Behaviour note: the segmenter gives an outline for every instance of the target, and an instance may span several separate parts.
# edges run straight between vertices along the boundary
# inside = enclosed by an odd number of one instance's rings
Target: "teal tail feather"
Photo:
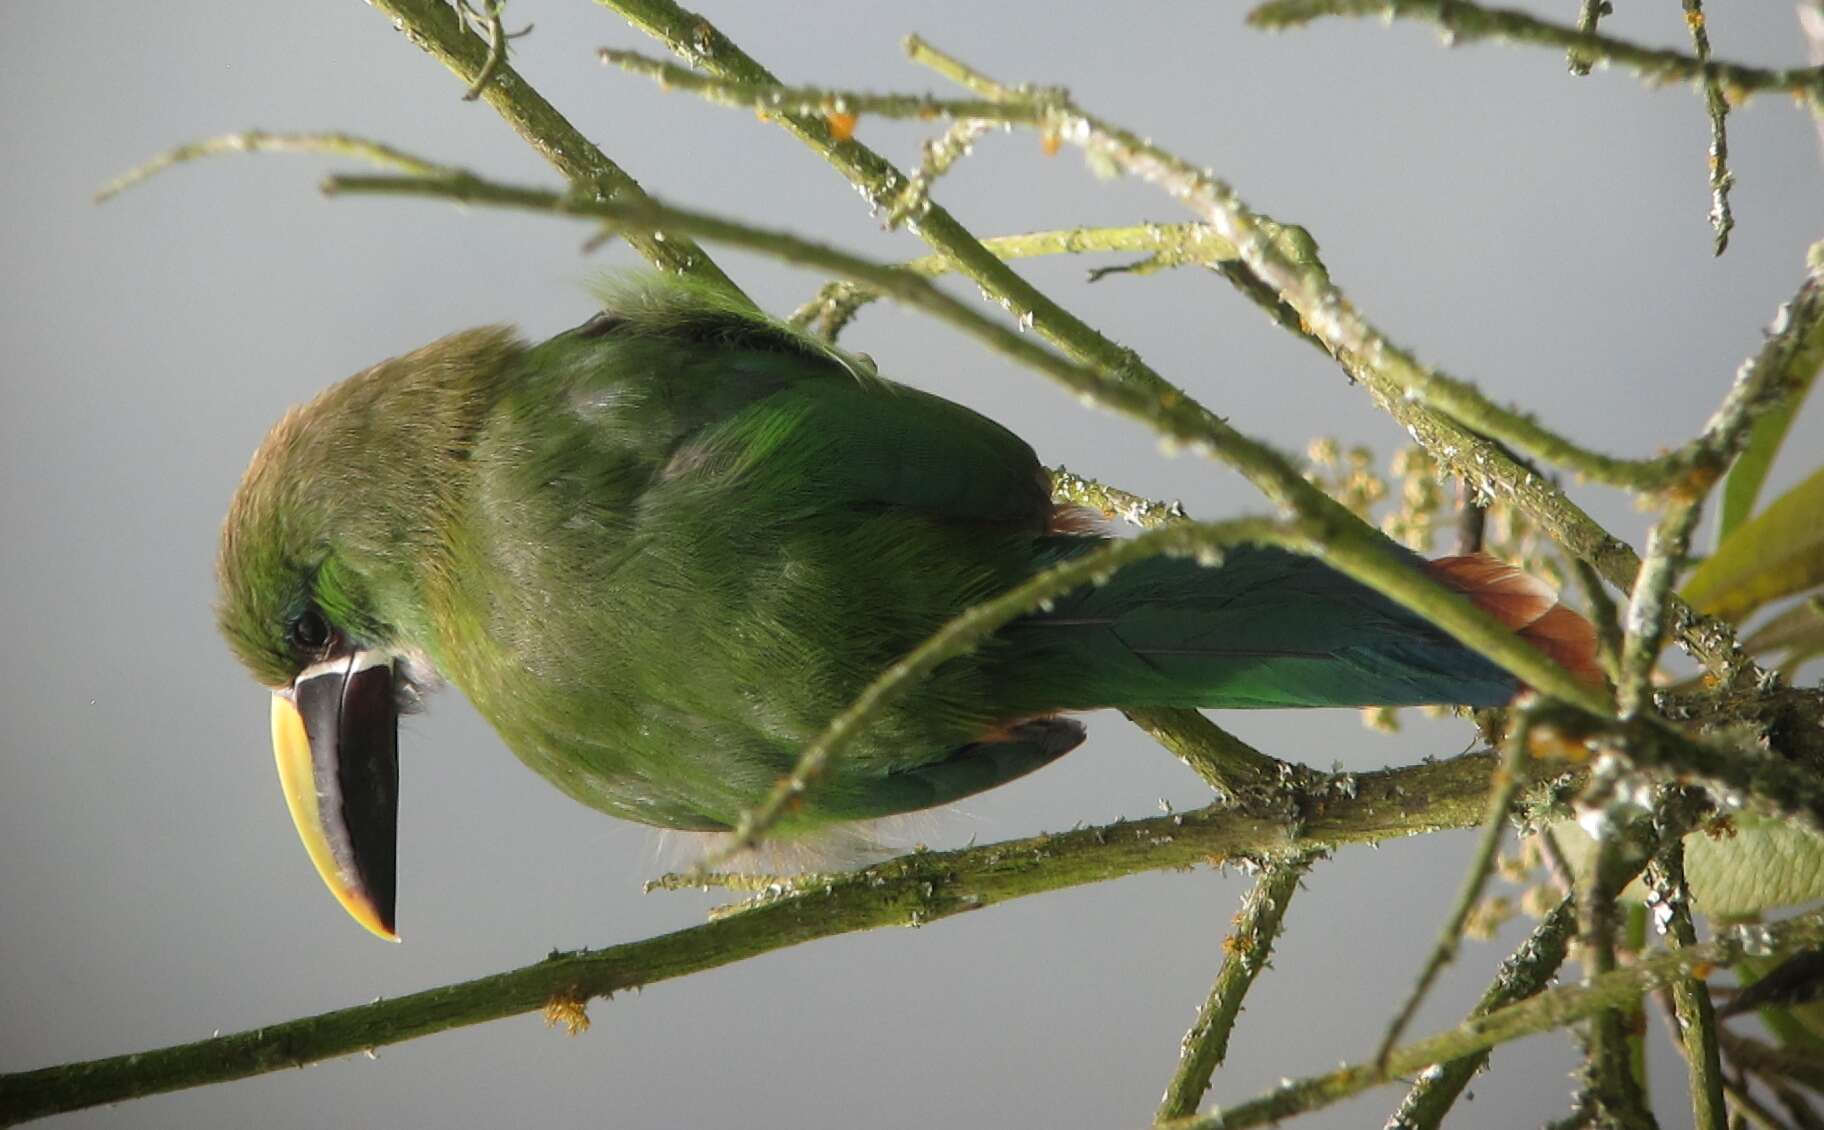
[[[1035,714],[1106,707],[1166,706],[1216,708],[1411,706],[1437,704],[1489,707],[1504,705],[1522,688],[1518,680],[1409,611],[1312,558],[1264,547],[1244,547],[1228,552],[1219,566],[1204,566],[1185,558],[1153,558],[1120,571],[1106,584],[1073,592],[1046,612],[1013,622],[996,637],[1006,646],[1006,699]],[[1593,629],[1579,616],[1558,604],[1551,588],[1490,557],[1447,558],[1429,565],[1414,555],[1411,562],[1467,596],[1576,674],[1597,680]],[[1066,559],[1100,543],[1098,538],[1059,536],[1047,539],[1046,557]]]

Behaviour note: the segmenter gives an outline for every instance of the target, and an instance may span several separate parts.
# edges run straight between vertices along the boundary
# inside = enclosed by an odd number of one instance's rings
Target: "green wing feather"
[[[463,641],[436,658],[526,761],[584,801],[636,819],[691,828],[731,825],[870,679],[964,608],[1025,577],[1051,509],[1041,466],[1028,446],[997,424],[944,400],[872,377],[814,342],[745,317],[644,303],[531,350],[472,455],[478,481],[471,512],[455,525],[475,535],[453,581],[451,636]],[[988,787],[1063,751],[1057,733],[1000,744],[988,734],[1006,719],[983,669],[996,648],[939,672],[846,752],[802,822],[917,808]]]

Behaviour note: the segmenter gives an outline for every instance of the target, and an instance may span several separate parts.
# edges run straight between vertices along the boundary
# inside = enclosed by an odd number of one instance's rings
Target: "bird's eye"
[[[314,607],[307,610],[292,623],[290,633],[293,642],[303,651],[314,652],[322,650],[330,640],[331,630],[325,618]]]

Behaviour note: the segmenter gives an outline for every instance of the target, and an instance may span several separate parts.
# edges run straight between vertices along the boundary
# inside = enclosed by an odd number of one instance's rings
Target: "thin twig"
[[[652,204],[631,208],[537,190],[495,185],[463,174],[455,177],[334,177],[325,189],[437,196],[480,203],[592,217],[617,224],[661,225],[751,247],[869,283],[951,322],[1009,356],[1043,371],[1085,396],[1152,425],[1170,438],[1226,459],[1277,500],[1298,512],[1302,544],[1323,546],[1324,557],[1334,567],[1418,613],[1537,688],[1590,712],[1575,725],[1586,727],[1610,712],[1606,701],[1461,597],[1442,589],[1387,552],[1384,538],[1306,482],[1283,456],[1246,437],[1195,404],[1156,398],[1113,376],[1067,361],[943,294],[923,279],[794,237]],[[1824,809],[1824,790],[1795,768],[1766,757],[1748,759],[1734,772],[1720,767],[1718,752],[1669,732],[1648,728],[1627,738],[1646,743],[1628,753],[1655,767],[1710,774],[1745,782],[1756,804],[1816,823]]]
[[[1455,552],[1460,555],[1472,555],[1481,553],[1484,548],[1488,509],[1486,504],[1478,498],[1474,489],[1467,482],[1459,482],[1457,534]]]
[[[958,272],[972,281],[1020,322],[1031,324],[1036,333],[1073,358],[1164,395],[1184,393],[1173,389],[1132,350],[1117,345],[1044,294],[1011,269],[935,201],[920,218],[917,234]],[[671,0],[598,0],[659,41],[694,67],[717,78],[739,83],[777,84],[777,78],[700,15],[685,10]],[[785,114],[770,116],[818,154],[851,183],[875,209],[889,208],[908,178],[905,174],[853,137],[836,138],[825,114]]]
[[[1577,30],[1580,35],[1590,35],[1596,31],[1600,18],[1611,10],[1607,0],[1581,0]],[[1590,72],[1593,61],[1573,47],[1566,52],[1568,68],[1574,76],[1587,76]]]
[[[921,162],[884,216],[883,222],[886,229],[896,229],[908,221],[915,222],[929,206],[931,185],[972,149],[975,142],[994,127],[993,123],[972,119],[966,119],[954,123],[938,138],[928,140],[922,148]]]
[[[1306,857],[1268,863],[1235,918],[1233,932],[1224,942],[1225,959],[1196,1020],[1182,1041],[1180,1060],[1156,1114],[1156,1122],[1192,1116],[1226,1055],[1229,1039],[1246,994],[1271,957],[1271,947],[1282,925],[1285,911],[1311,861]]]
[[[1824,0],[1798,0],[1797,13],[1801,29],[1806,41],[1808,56],[1815,65],[1824,66]],[[1812,109],[1815,128],[1820,145],[1824,148],[1824,107],[1814,101]]]
[[[1717,1037],[1717,1022],[1706,985],[1700,974],[1675,977],[1671,987],[1679,1034],[1688,1068],[1696,1130],[1726,1130],[1727,1117],[1722,1090],[1722,1072]],[[1660,807],[1667,813],[1660,835],[1660,846],[1646,872],[1648,889],[1652,893],[1651,914],[1673,948],[1687,948],[1698,944],[1685,878],[1683,837],[1692,822],[1690,802],[1680,799],[1681,790],[1670,790],[1676,795]]]
[[[1309,330],[1298,310],[1284,299],[1276,289],[1262,279],[1244,262],[1237,257],[1213,263],[1213,268],[1227,280],[1235,290],[1265,313],[1272,322],[1328,356],[1329,347]]]
[[[1417,613],[1535,687],[1584,713],[1559,716],[1557,726],[1612,742],[1643,768],[1674,773],[1691,772],[1741,789],[1754,807],[1824,827],[1824,784],[1782,759],[1714,748],[1642,719],[1613,724],[1607,701],[1455,593],[1448,592],[1388,553],[1383,537],[1305,481],[1282,456],[1244,436],[1197,405],[1155,398],[1116,378],[1067,361],[933,288],[927,280],[791,236],[654,204],[628,208],[536,190],[497,185],[464,175],[457,178],[331,177],[326,190],[438,196],[478,203],[591,217],[619,224],[657,224],[756,249],[863,281],[950,322],[1008,356],[1056,378],[1083,396],[1147,423],[1174,440],[1210,454],[1219,453],[1273,497],[1299,514],[1297,544],[1322,547],[1323,558],[1333,567]]]
[[[476,101],[505,61],[507,38],[501,12],[504,0],[481,0],[484,10],[482,17],[488,32],[488,52],[482,67],[462,97],[466,101]],[[468,8],[465,0],[463,6]]]
[[[1687,564],[1691,539],[1701,514],[1701,496],[1673,499],[1649,534],[1646,554],[1635,582],[1623,621],[1625,633],[1619,660],[1617,699],[1623,717],[1634,717],[1650,704],[1651,678],[1665,638],[1670,611],[1668,600],[1676,580]]]
[[[1592,1015],[1585,1040],[1587,1053],[1581,1072],[1583,1084],[1577,1098],[1577,1108],[1590,1114],[1596,1124],[1630,1130],[1643,1130],[1656,1125],[1640,1082],[1634,1073],[1630,1020],[1639,1002],[1633,999]],[[1614,824],[1598,839],[1588,884],[1580,899],[1579,956],[1588,981],[1616,970],[1617,898],[1653,851],[1652,830],[1643,818],[1624,826]],[[1601,799],[1585,799],[1592,807],[1604,803]]]
[[[481,96],[535,151],[560,172],[577,191],[600,200],[634,205],[647,199],[639,184],[574,126],[503,59],[495,63],[493,78],[481,87]],[[372,6],[379,10],[413,43],[437,59],[468,88],[475,87],[489,60],[489,42],[469,29],[465,15],[445,0],[371,0]],[[685,236],[648,230],[627,231],[625,238],[636,253],[661,271],[690,277],[745,300],[745,296],[702,249]]]
[[[1622,1017],[1627,1044],[1627,1056],[1629,1072],[1643,1096],[1651,1094],[1648,1072],[1646,1033],[1646,1003],[1644,999],[1622,1013]],[[1647,917],[1645,905],[1631,901],[1621,908],[1620,948],[1631,960],[1647,950]]]
[[[1256,27],[1286,29],[1331,16],[1413,20],[1435,24],[1449,32],[1455,43],[1483,39],[1536,45],[1577,52],[1586,59],[1632,68],[1652,82],[1694,81],[1710,76],[1744,95],[1755,93],[1787,93],[1815,100],[1824,97],[1824,68],[1772,69],[1730,62],[1703,59],[1670,49],[1648,47],[1598,32],[1588,33],[1517,10],[1485,7],[1468,0],[1272,0],[1253,9],[1247,20]]]
[[[600,62],[655,80],[663,87],[690,93],[717,104],[768,115],[798,115],[871,114],[887,118],[925,120],[942,118],[965,121],[1005,121],[1009,113],[1021,115],[1023,120],[1034,123],[1043,121],[1049,111],[1035,101],[1012,108],[994,98],[972,99],[944,99],[930,94],[880,93],[785,85],[774,82],[722,79],[629,50],[602,48],[597,51]]]
[[[1316,775],[1263,753],[1192,708],[1129,708],[1122,713],[1134,724],[1189,767],[1217,793],[1233,802],[1254,804],[1263,799],[1293,804],[1312,782],[1305,778]]]
[[[1523,709],[1515,716],[1501,765],[1496,769],[1490,791],[1490,802],[1471,861],[1439,936],[1414,985],[1392,1019],[1374,1055],[1374,1062],[1384,1064],[1441,971],[1456,955],[1468,917],[1480,899],[1493,869],[1512,806],[1517,798],[1525,778],[1524,766],[1531,729],[1531,715]]]
[[[1612,679],[1620,679],[1623,638],[1617,605],[1610,594],[1602,577],[1590,563],[1581,558],[1571,558],[1571,565],[1579,581],[1589,606],[1589,618],[1595,629],[1599,663]]]
[[[1734,222],[1729,197],[1734,178],[1728,166],[1728,147],[1726,125],[1729,106],[1717,76],[1706,70],[1702,83],[1712,139],[1707,161],[1712,197],[1710,218],[1714,233],[1714,253],[1719,256],[1726,251]],[[1702,0],[1682,0],[1685,16],[1692,38],[1696,58],[1707,67],[1711,60],[1711,51]]]
[[[432,176],[450,173],[450,169],[381,143],[339,132],[273,133],[258,130],[218,136],[174,147],[114,178],[94,195],[95,202],[101,203],[177,165],[202,158],[226,154],[265,152],[298,153],[353,157],[377,166],[412,174]]]
[[[1534,834],[1542,858],[1550,874],[1559,887],[1568,892],[1574,891],[1576,886],[1575,872],[1566,857],[1555,833],[1550,826],[1540,826]]]
[[[1730,965],[1751,947],[1761,948],[1763,930],[1774,951],[1787,954],[1824,938],[1824,911],[1815,911],[1753,930],[1752,940],[1739,930],[1725,931],[1709,943],[1683,949],[1657,951],[1628,967],[1595,977],[1584,984],[1557,988],[1473,1018],[1456,1027],[1395,1049],[1384,1068],[1370,1062],[1341,1067],[1334,1071],[1284,1084],[1248,1102],[1192,1119],[1160,1124],[1164,1130],[1235,1130],[1272,1123],[1333,1104],[1436,1063],[1453,1059],[1626,1005],[1675,977],[1698,967]]]
[[[1080,476],[1060,467],[1050,471],[1052,494],[1054,501],[1094,510],[1107,519],[1118,519],[1143,529],[1154,529],[1172,522],[1188,520],[1189,516],[1180,501],[1164,502],[1146,498],[1088,477]]]
[[[984,248],[1002,260],[1061,254],[1083,254],[1113,251],[1152,251],[1163,265],[1202,264],[1220,268],[1235,259],[1233,246],[1215,236],[1207,224],[1194,223],[1148,224],[1101,228],[1083,227],[986,238],[981,241]],[[788,322],[802,328],[815,324],[821,334],[833,340],[864,306],[885,296],[876,291],[847,281],[840,281],[825,285],[815,297],[792,314]],[[952,261],[941,255],[930,255],[900,263],[900,268],[931,278],[954,269]]]
[[[1474,1017],[1484,1016],[1508,1004],[1528,998],[1543,990],[1566,958],[1569,941],[1576,926],[1575,900],[1569,895],[1544,917],[1521,947],[1508,957],[1470,1015]],[[1488,1061],[1488,1053],[1484,1051],[1426,1067],[1386,1123],[1385,1130],[1435,1130],[1463,1090]]]

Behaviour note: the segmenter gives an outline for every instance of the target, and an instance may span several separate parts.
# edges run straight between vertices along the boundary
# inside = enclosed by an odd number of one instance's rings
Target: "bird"
[[[669,829],[728,831],[790,770],[802,749],[875,677],[964,610],[1106,543],[1112,534],[1051,495],[1046,467],[1018,435],[966,407],[878,375],[875,365],[702,287],[656,276],[623,280],[588,321],[534,346],[504,326],[465,330],[351,376],[283,416],[258,447],[225,516],[218,555],[218,624],[235,656],[271,694],[272,743],[288,808],[317,873],[351,916],[377,936],[395,940],[399,719],[445,683],[462,691],[517,758],[575,800],[616,817]],[[1416,615],[1308,555],[1242,545],[1212,564],[1174,556],[1143,560],[1006,624],[973,651],[945,662],[866,727],[771,831],[782,839],[945,804],[1019,778],[1079,746],[1086,732],[1072,714],[1108,707],[1256,708],[1506,704],[1523,688],[1513,676]],[[1597,681],[1593,630],[1546,585],[1486,555],[1425,561],[1388,541],[1388,549],[1471,598],[1573,672]]]

